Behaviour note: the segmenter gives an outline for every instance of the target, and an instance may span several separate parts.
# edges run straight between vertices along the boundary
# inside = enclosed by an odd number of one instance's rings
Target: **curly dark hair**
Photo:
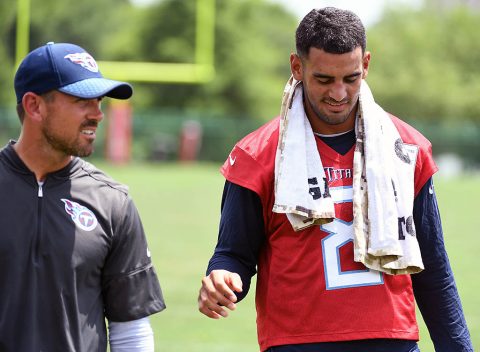
[[[296,31],[296,46],[297,54],[301,57],[307,57],[311,47],[324,50],[326,52],[336,54],[342,54],[350,52],[359,46],[362,48],[363,54],[366,49],[366,36],[365,29],[359,17],[351,11],[330,7],[326,7],[321,9],[315,9],[309,12],[301,21]]]

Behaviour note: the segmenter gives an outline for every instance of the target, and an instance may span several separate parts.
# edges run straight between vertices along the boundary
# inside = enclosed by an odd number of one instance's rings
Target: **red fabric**
[[[374,272],[364,276],[367,269],[361,264],[353,262],[353,248],[349,232],[353,230],[351,224],[353,217],[351,197],[353,154],[353,148],[343,157],[317,138],[317,145],[327,177],[330,190],[344,195],[335,206],[336,214],[335,224],[324,227],[315,226],[295,233],[285,215],[271,212],[274,196],[274,167],[278,135],[279,119],[277,118],[247,136],[236,145],[221,170],[226,179],[256,192],[262,200],[267,241],[259,257],[256,299],[258,339],[262,351],[276,345],[379,338],[392,338],[418,340],[418,329],[415,317],[415,305],[410,275],[393,276]],[[415,176],[415,196],[437,169],[431,154],[431,145],[421,134],[405,123],[392,116],[393,121],[405,143],[419,145]],[[340,269],[332,275],[327,268]]]

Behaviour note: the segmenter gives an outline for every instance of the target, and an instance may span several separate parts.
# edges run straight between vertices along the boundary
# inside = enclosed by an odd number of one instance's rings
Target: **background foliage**
[[[480,65],[480,32],[478,28],[480,21],[480,14],[465,7],[457,7],[447,11],[438,11],[426,7],[417,11],[410,9],[390,9],[385,12],[381,21],[368,31],[368,45],[373,54],[372,65],[368,80],[373,87],[378,101],[399,116],[436,122],[447,120],[457,121],[461,120],[480,121]]]
[[[399,116],[431,121],[450,119],[464,119],[480,121],[480,105],[477,101],[480,94],[480,33],[477,29],[480,22],[480,14],[461,6],[436,11],[428,2],[419,9],[404,7],[388,7],[379,22],[368,27],[368,48],[373,54],[371,71],[368,79],[378,101]],[[215,63],[217,74],[213,81],[205,85],[187,84],[136,84],[137,92],[133,103],[140,107],[165,107],[183,110],[193,109],[206,111],[210,114],[267,120],[279,111],[279,95],[289,74],[289,55],[294,49],[294,32],[299,19],[281,7],[264,0],[216,0]],[[31,18],[30,45],[32,49],[49,41],[63,42],[70,41],[85,47],[99,60],[170,62],[194,62],[195,0],[163,0],[146,7],[135,6],[127,0],[62,0],[31,0]],[[16,1],[0,0],[0,59],[3,64],[0,77],[1,92],[0,105],[12,105],[11,77],[14,69]]]
[[[134,158],[146,158],[156,153],[152,146],[163,137],[162,144],[170,144],[169,159],[176,158],[178,138],[184,120],[193,118],[201,122],[205,136],[199,158],[203,160],[222,160],[242,132],[250,131],[279,113],[280,97],[289,74],[289,55],[294,49],[294,34],[298,19],[282,7],[265,0],[216,0],[215,33],[215,78],[206,84],[159,84],[134,82],[136,93],[131,100],[134,108]],[[367,27],[368,41],[367,46],[373,55],[368,80],[376,99],[384,108],[415,126],[432,141],[434,154],[453,153],[461,156],[469,165],[480,165],[480,52],[480,12],[459,5],[441,7],[434,1],[427,1],[419,8],[397,7],[386,8],[379,21]],[[147,7],[136,6],[128,0],[31,0],[31,50],[49,41],[76,43],[86,48],[99,60],[173,62],[194,63],[196,0],[160,0]],[[15,102],[12,86],[14,70],[16,1],[0,0],[0,113],[0,137],[16,137],[17,130],[8,130],[12,126],[11,111]]]

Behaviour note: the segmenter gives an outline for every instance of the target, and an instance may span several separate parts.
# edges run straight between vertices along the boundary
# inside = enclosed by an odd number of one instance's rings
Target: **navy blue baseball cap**
[[[81,98],[91,99],[106,96],[118,99],[129,99],[133,93],[133,87],[127,83],[103,78],[93,57],[82,48],[76,45],[68,43],[56,43],[50,42],[30,52],[21,63],[16,73],[14,81],[17,103],[21,102],[25,93],[30,92],[42,94],[52,90],[57,90]]]

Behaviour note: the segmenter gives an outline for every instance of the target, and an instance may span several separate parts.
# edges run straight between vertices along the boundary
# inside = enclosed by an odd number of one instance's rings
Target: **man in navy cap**
[[[132,94],[132,87],[128,84],[103,78],[93,57],[80,47],[66,43],[49,43],[30,52],[19,66],[14,82],[17,101],[17,110],[22,126],[18,140],[9,142],[0,152],[0,187],[3,201],[0,206],[0,352],[61,351],[107,351],[106,319],[108,323],[110,351],[153,351],[153,335],[148,316],[164,309],[165,305],[140,218],[126,186],[121,185],[93,166],[80,158],[91,155],[98,125],[104,117],[100,107],[103,96],[127,100]]]

